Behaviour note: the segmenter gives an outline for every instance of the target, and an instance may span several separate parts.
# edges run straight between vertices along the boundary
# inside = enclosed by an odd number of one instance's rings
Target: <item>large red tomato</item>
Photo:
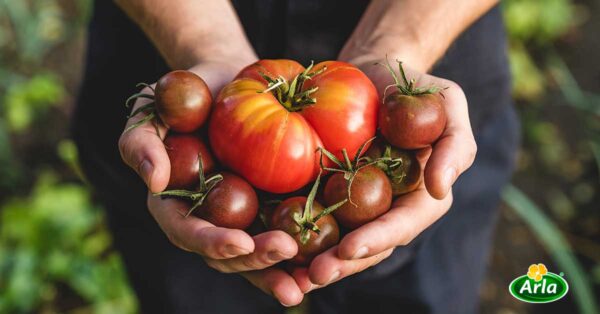
[[[209,137],[214,153],[221,163],[241,175],[257,188],[274,193],[286,193],[299,189],[315,178],[319,170],[319,156],[316,151],[318,147],[323,147],[341,158],[341,149],[346,148],[351,159],[363,143],[375,135],[379,100],[375,87],[365,74],[351,64],[335,61],[322,62],[306,69],[297,62],[290,60],[261,60],[243,69],[233,82],[224,87],[218,96],[209,124]]]

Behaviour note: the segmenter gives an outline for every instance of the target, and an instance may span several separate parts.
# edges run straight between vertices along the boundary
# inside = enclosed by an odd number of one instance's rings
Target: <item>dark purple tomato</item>
[[[411,192],[417,189],[422,181],[423,175],[423,171],[420,163],[417,157],[418,150],[405,150],[390,146],[389,158],[394,159],[391,161],[382,161],[375,164],[389,177],[392,188],[392,193],[394,197]],[[373,159],[385,157],[385,151],[388,144],[378,138],[371,146],[365,155]]]
[[[204,81],[198,76],[192,72],[183,70],[177,70],[168,73],[161,77],[156,84],[154,97],[155,101],[156,111],[161,121],[172,130],[184,133],[191,132],[199,128],[204,124],[208,117],[211,109],[212,97],[210,90]]]
[[[388,142],[397,147],[405,149],[417,149],[427,147],[436,141],[441,135],[446,125],[446,117],[445,110],[442,104],[442,97],[438,94],[425,94],[412,96],[394,92],[386,97],[382,105],[379,110],[379,125],[381,132]]]
[[[314,231],[310,231],[310,238],[304,245],[301,240],[301,227],[294,218],[294,214],[302,215],[306,204],[307,198],[302,196],[298,196],[287,199],[278,205],[270,217],[269,224],[270,229],[275,230],[281,230],[291,235],[296,241],[298,245],[298,252],[296,256],[289,261],[297,265],[308,265],[314,257],[335,245],[339,242],[339,228],[335,219],[330,215],[323,216],[315,222],[320,231],[318,234]],[[324,210],[323,206],[316,202],[313,202],[313,208],[311,213],[313,218]]]
[[[171,170],[169,182],[167,189],[185,189],[193,187],[199,183],[199,162],[198,158],[201,154],[205,174],[213,171],[215,167],[214,159],[210,153],[207,146],[197,135],[189,134],[183,134],[171,133],[164,139],[164,144],[168,154],[171,166]]]
[[[370,165],[359,170],[355,173],[350,190],[350,197],[348,194],[348,185],[349,181],[344,178],[344,173],[334,173],[327,181],[323,194],[325,205],[330,206],[346,199],[350,200],[333,212],[335,219],[343,226],[352,229],[354,229],[377,218],[389,210],[392,202],[392,189],[388,178],[385,173],[376,166]]]
[[[239,176],[226,172],[221,174],[224,178],[217,183],[210,191],[200,206],[193,211],[193,215],[203,219],[217,226],[222,227],[236,229],[245,229],[251,225],[257,216],[259,203],[256,193],[250,184]]]

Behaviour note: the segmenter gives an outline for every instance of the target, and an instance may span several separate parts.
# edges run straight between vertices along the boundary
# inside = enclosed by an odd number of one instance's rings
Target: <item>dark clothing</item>
[[[449,212],[408,247],[396,249],[393,255],[375,267],[310,294],[311,312],[324,313],[380,312],[385,313],[472,313],[477,311],[478,289],[484,275],[501,187],[508,181],[513,168],[513,159],[518,143],[518,123],[511,104],[505,37],[499,8],[494,8],[461,35],[434,69],[432,74],[453,80],[463,87],[469,102],[469,111],[479,150],[475,164],[454,185],[454,204]],[[280,305],[238,276],[221,274],[207,267],[199,256],[178,249],[171,245],[146,210],[146,189],[141,179],[120,160],[117,142],[126,120],[123,101],[132,93],[137,82],[152,82],[169,70],[163,60],[141,31],[110,1],[96,1],[94,15],[89,28],[87,64],[85,76],[73,122],[73,135],[79,147],[82,166],[106,209],[117,249],[121,252],[144,313],[270,313],[283,311]],[[260,58],[291,58],[306,64],[311,60],[319,61],[334,59],[357,23],[369,1],[263,0],[239,0],[233,1],[248,36]]]

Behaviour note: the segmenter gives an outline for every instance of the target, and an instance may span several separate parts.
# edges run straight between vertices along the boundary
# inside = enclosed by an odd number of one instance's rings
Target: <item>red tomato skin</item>
[[[195,186],[199,181],[198,173],[199,169],[198,154],[202,156],[203,165],[205,174],[213,171],[215,167],[214,160],[206,144],[197,135],[191,134],[185,134],[169,133],[165,139],[164,143],[171,165],[170,178],[167,190],[176,189],[186,189]]]
[[[396,92],[387,96],[379,112],[379,120],[381,132],[388,142],[397,147],[410,150],[424,148],[434,143],[442,134],[446,126],[447,119],[441,96],[438,94],[430,94],[414,96],[407,96]]]
[[[168,73],[159,79],[156,85],[155,92],[156,110],[162,122],[173,131],[184,133],[189,133],[203,126],[209,116],[212,102],[212,96],[210,91],[204,80],[191,71],[176,70]]]
[[[274,193],[287,193],[299,189],[315,178],[319,170],[319,160],[318,147],[324,147],[341,158],[341,149],[346,148],[351,158],[355,155],[360,145],[375,135],[379,102],[375,87],[365,74],[350,64],[335,61],[319,63],[312,68],[314,72],[327,65],[327,70],[306,82],[304,90],[317,86],[320,88],[312,95],[317,99],[317,103],[300,111],[290,112],[282,106],[272,93],[259,93],[267,88],[267,82],[261,77],[261,73],[274,77],[281,76],[290,80],[305,69],[296,62],[289,60],[262,60],[242,70],[235,80],[223,88],[216,101],[209,124],[209,139],[215,155],[220,162],[242,176],[257,188]]]

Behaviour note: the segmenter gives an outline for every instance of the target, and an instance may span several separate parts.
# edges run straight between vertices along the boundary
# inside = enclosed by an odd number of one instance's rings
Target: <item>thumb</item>
[[[150,191],[154,193],[163,191],[168,184],[170,175],[170,162],[164,145],[162,141],[168,130],[159,122],[153,119],[142,124],[137,127],[127,130],[130,126],[146,117],[146,113],[142,112],[132,117],[128,120],[124,131],[119,140],[119,148],[121,156],[124,162],[138,173],[139,176],[143,179]],[[133,110],[148,103],[148,99],[139,99],[134,105]],[[148,88],[142,92],[153,93]]]

